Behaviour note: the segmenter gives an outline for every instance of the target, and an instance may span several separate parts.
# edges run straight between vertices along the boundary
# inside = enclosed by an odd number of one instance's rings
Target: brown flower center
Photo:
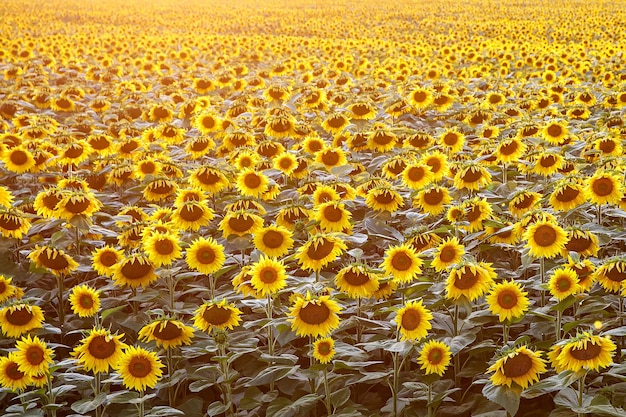
[[[26,350],[25,355],[27,360],[31,365],[36,366],[40,364],[44,361],[44,351],[38,346],[31,346]]]
[[[118,262],[118,257],[116,253],[112,251],[106,251],[101,253],[99,258],[99,262],[106,267],[110,267],[114,265],[114,264]]]
[[[318,353],[322,356],[326,356],[330,355],[332,351],[331,346],[332,345],[328,342],[325,341],[323,342],[318,343],[317,347]]]
[[[557,233],[553,226],[549,225],[540,225],[536,230],[533,236],[536,244],[543,247],[548,247],[552,245],[556,242],[557,238]]]
[[[44,266],[52,270],[62,270],[68,267],[69,263],[64,254],[63,255],[55,249],[51,249],[49,255],[47,250],[43,250],[38,258],[39,262]]]
[[[212,305],[206,308],[202,316],[205,321],[210,324],[218,326],[226,323],[230,320],[232,312],[229,309],[214,305]]]
[[[557,289],[561,292],[565,292],[571,289],[572,287],[572,283],[568,277],[558,277],[556,281],[556,285]]]
[[[87,309],[91,309],[94,305],[94,301],[93,297],[89,294],[81,294],[78,301],[79,301],[79,305],[83,308]]]
[[[539,161],[541,166],[545,168],[549,168],[555,165],[557,161],[557,158],[553,155],[545,155],[541,157],[540,157]]]
[[[479,168],[475,167],[469,167],[461,177],[464,183],[473,183],[477,181],[481,178],[483,174],[481,170]]]
[[[459,135],[453,132],[449,132],[443,137],[443,141],[446,145],[451,147],[457,144],[459,140]]]
[[[410,256],[405,252],[397,252],[391,260],[391,264],[394,269],[398,271],[404,271],[408,270],[413,266],[413,262]]]
[[[238,233],[244,233],[250,230],[254,225],[254,221],[252,217],[244,216],[238,216],[229,219],[228,223],[231,229]]]
[[[259,277],[262,282],[266,284],[271,284],[277,281],[278,277],[277,271],[272,267],[267,267],[262,269],[259,273]]]
[[[439,257],[440,261],[444,263],[452,262],[455,258],[457,255],[457,251],[455,247],[449,245],[445,245],[440,252]]]
[[[342,127],[346,123],[346,119],[345,119],[341,116],[331,116],[327,121],[327,123],[331,128],[336,129]]]
[[[1,216],[0,217],[0,228],[1,228],[5,230],[15,230],[19,229],[22,225],[22,219],[16,216],[14,216],[9,214],[5,214]]]
[[[425,168],[421,166],[417,167],[410,167],[407,173],[407,176],[410,181],[416,182],[422,180],[426,174]]]
[[[323,209],[323,215],[325,219],[329,222],[335,223],[341,221],[343,218],[343,211],[339,208],[333,205],[329,205]]]
[[[401,327],[406,330],[410,331],[414,330],[420,326],[421,322],[421,316],[420,312],[414,309],[410,308],[403,313],[401,321]]]
[[[196,204],[186,204],[181,207],[179,214],[180,218],[188,222],[193,222],[197,221],[202,218],[205,213],[204,209],[200,205]]]
[[[69,212],[73,214],[79,214],[84,212],[90,207],[91,203],[88,199],[83,197],[81,197],[74,199],[70,199],[65,205],[65,209]]]
[[[528,208],[533,204],[535,199],[532,195],[526,194],[524,194],[520,196],[514,204],[514,207],[518,209],[524,209]]]
[[[210,171],[205,170],[203,171],[198,173],[196,177],[202,184],[207,185],[213,185],[219,182],[220,180],[220,176],[215,173]]]
[[[19,371],[18,364],[15,362],[10,362],[4,371],[4,374],[12,380],[15,381],[20,381],[25,375],[23,372]]]
[[[555,198],[560,202],[566,203],[575,200],[578,196],[580,192],[579,190],[567,185],[556,193]]]
[[[513,140],[512,140],[501,145],[499,150],[502,155],[508,156],[514,154],[517,150],[519,146],[517,142]]]
[[[428,97],[428,94],[424,91],[415,91],[412,96],[414,101],[417,103],[422,103],[426,101]]]
[[[427,204],[433,206],[439,205],[443,200],[444,199],[444,195],[443,191],[440,190],[435,188],[425,192],[423,195],[423,198],[426,203]]]
[[[511,290],[504,290],[499,293],[497,298],[497,302],[500,307],[504,309],[510,309],[514,308],[517,304],[518,298],[517,294]]]
[[[330,166],[334,166],[338,164],[340,159],[339,154],[334,151],[331,150],[324,152],[321,159],[324,164]]]
[[[383,190],[382,192],[377,192],[375,195],[375,199],[379,204],[386,205],[392,203],[394,200],[394,196],[391,192],[387,190]]]
[[[588,342],[586,347],[580,348],[575,347],[570,350],[570,353],[572,357],[580,361],[586,361],[594,359],[598,357],[602,351],[602,346]]]
[[[472,205],[468,210],[466,213],[466,217],[468,221],[473,222],[480,219],[482,215],[483,214],[480,206],[478,205]]]
[[[314,301],[310,301],[305,306],[300,309],[299,314],[299,318],[304,322],[311,325],[318,325],[323,323],[331,316],[331,311],[325,303],[321,302],[319,304]]]
[[[442,168],[442,164],[441,162],[438,158],[434,157],[433,158],[429,158],[426,162],[426,163],[434,174],[438,173],[441,169]]]
[[[616,282],[621,282],[625,280],[626,280],[626,269],[625,272],[620,272],[616,266],[615,264],[614,266],[606,271],[604,275],[611,281]]]
[[[196,257],[197,257],[197,261],[205,265],[212,264],[216,258],[216,255],[213,249],[209,247],[203,247],[198,250]]]
[[[593,242],[590,238],[586,237],[575,236],[570,238],[568,242],[565,246],[567,250],[579,253],[583,252],[591,247]]]
[[[161,239],[156,241],[154,248],[158,254],[163,255],[168,255],[172,254],[175,248],[175,247],[172,241],[168,239]]]
[[[360,104],[356,104],[351,107],[351,111],[357,116],[364,116],[368,114],[372,111],[370,107],[368,105],[359,103]]]
[[[216,124],[216,122],[213,117],[209,116],[206,116],[202,119],[201,123],[204,128],[208,129],[212,129]]]
[[[26,152],[18,149],[17,150],[13,150],[10,155],[10,159],[13,164],[18,166],[26,164],[28,161],[28,157]]]
[[[613,181],[609,178],[602,177],[597,179],[593,181],[592,186],[593,193],[597,196],[603,197],[609,195],[613,192],[614,186]]]
[[[177,338],[181,336],[184,331],[176,325],[167,320],[165,326],[157,325],[153,333],[154,337],[161,340],[172,340]]]
[[[552,137],[556,138],[560,137],[563,133],[563,129],[560,125],[556,124],[551,124],[547,129],[547,134]]]
[[[262,183],[261,179],[257,174],[253,173],[250,173],[245,176],[244,181],[244,185],[245,183],[246,187],[253,190],[259,187]]]
[[[441,349],[437,348],[433,349],[431,349],[428,353],[427,358],[428,362],[432,365],[439,365],[442,361],[444,357],[444,355]]]
[[[457,272],[454,283],[455,287],[461,290],[465,290],[473,288],[477,284],[479,280],[480,274],[479,272],[473,272],[470,268],[466,267]]]
[[[150,374],[152,370],[152,365],[149,359],[142,356],[134,356],[130,361],[128,365],[128,371],[133,377],[138,378],[143,378]]]
[[[272,249],[280,248],[284,242],[284,238],[283,234],[277,231],[273,230],[269,230],[263,234],[262,241],[265,246]]]
[[[350,269],[343,275],[343,279],[351,286],[361,286],[366,284],[370,282],[370,277],[366,274],[361,273],[360,271]]]
[[[533,366],[533,362],[531,358],[525,354],[520,353],[515,356],[507,358],[503,366],[503,371],[504,375],[508,378],[512,378],[521,377],[527,374],[531,370]]]
[[[307,256],[311,259],[317,261],[321,260],[325,258],[331,254],[335,246],[334,242],[324,239],[320,242],[317,242],[309,247],[307,251]]]
[[[29,308],[25,307],[21,307],[13,310],[8,311],[5,316],[6,320],[12,325],[17,326],[24,326],[30,322],[34,318],[34,314],[30,310]]]
[[[147,276],[152,271],[153,267],[149,262],[143,263],[136,259],[132,259],[129,261],[124,263],[121,268],[121,272],[126,279],[132,280],[137,279],[141,279]]]

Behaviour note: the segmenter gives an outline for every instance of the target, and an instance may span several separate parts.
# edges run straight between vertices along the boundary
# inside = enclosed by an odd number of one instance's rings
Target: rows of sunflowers
[[[626,94],[626,4],[623,0],[429,1],[356,2],[343,0],[252,1],[10,0],[2,3],[0,31],[0,413],[4,416],[429,416],[623,416],[626,412],[626,366],[623,362],[626,280],[626,196],[624,154]]]

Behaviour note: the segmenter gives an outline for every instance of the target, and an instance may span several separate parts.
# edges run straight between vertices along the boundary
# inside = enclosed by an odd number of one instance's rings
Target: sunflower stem
[[[232,390],[230,378],[229,366],[228,359],[226,356],[226,349],[225,344],[220,344],[219,349],[221,358],[220,363],[225,383],[225,401],[228,405],[228,411],[227,415],[233,417],[234,413],[232,401]]]
[[[168,403],[170,407],[174,407],[174,395],[172,383],[173,365],[172,350],[169,346],[166,350],[166,358],[168,373],[168,380],[169,384],[168,389]]]
[[[556,340],[557,342],[561,340],[561,329],[562,315],[562,311],[559,309],[557,309],[557,315],[555,329],[555,334]]]
[[[132,306],[133,312],[136,316],[138,313],[138,307],[136,299],[137,291],[136,292],[136,287],[131,287],[132,301]]]
[[[145,412],[144,411],[144,392],[145,391],[141,390],[139,392],[139,398],[140,400],[138,404],[138,416],[140,417],[144,417]]]
[[[271,359],[274,355],[274,346],[273,323],[272,324],[273,316],[273,302],[272,295],[268,293],[266,307],[267,311],[266,312],[268,320],[267,330],[268,344],[268,353]],[[270,392],[273,392],[275,387],[273,379],[270,383]],[[273,359],[270,363],[271,367],[273,364]]]
[[[360,344],[361,340],[361,328],[360,324],[361,310],[361,297],[357,298],[357,313],[356,332],[357,332],[356,337],[357,344]]]
[[[175,317],[175,311],[174,307],[175,301],[175,296],[174,290],[175,292],[175,286],[174,277],[170,270],[168,274],[167,281],[169,292],[169,303],[170,313],[174,315]]]
[[[323,373],[324,377],[325,400],[326,409],[327,413],[328,416],[332,415],[333,412],[331,402],[330,394],[330,390],[328,380],[328,374],[327,367],[328,366],[324,365]]]
[[[215,296],[215,291],[216,283],[214,278],[212,274],[208,275],[207,276],[209,281],[209,285],[210,293],[211,300],[214,300]]]
[[[505,320],[502,324],[503,328],[503,343],[506,345],[508,343],[509,337],[509,325],[508,327]]]
[[[578,384],[579,391],[578,394],[578,406],[581,407],[583,406],[583,397],[585,384],[585,380],[587,375],[586,371],[585,374],[579,379]],[[581,412],[577,413],[578,417],[582,417],[585,413],[579,413]]]
[[[459,375],[460,369],[460,359],[458,354],[454,356],[454,376],[455,386],[458,387],[460,386],[460,379]],[[453,329],[454,332],[453,337],[456,337],[458,334],[459,309],[459,307],[456,302],[454,308]]]
[[[399,367],[398,358],[399,352],[393,352],[393,367],[394,365],[393,374],[392,388],[393,406],[393,413],[394,417],[398,416],[398,406],[397,402],[398,398],[399,374]]]
[[[427,399],[428,417],[433,417],[434,415],[434,411],[431,403],[432,399],[432,383],[429,383],[427,386]]]
[[[507,182],[507,164],[504,162],[502,165],[502,184],[506,184]]]
[[[598,204],[597,207],[597,224],[601,226],[602,224],[602,204]]]
[[[542,256],[539,260],[539,273],[541,276],[541,285],[545,284],[546,282],[546,262],[544,257]],[[546,305],[546,291],[542,287],[541,292],[541,304],[540,308]]]
[[[63,300],[64,286],[64,278],[62,274],[57,276],[58,298],[58,306],[59,318],[61,333],[61,341],[63,338],[64,332],[65,316],[65,312]]]
[[[48,392],[47,405],[51,405],[56,403],[56,397],[54,393],[51,374],[50,371],[46,371],[46,376]],[[50,407],[49,406],[50,414],[52,417],[56,417],[56,409],[54,406]]]
[[[94,398],[98,396],[100,392],[100,388],[101,381],[100,374],[101,373],[97,372],[94,375],[94,390],[93,388],[94,394]],[[102,413],[102,410],[99,404],[96,408],[96,417],[101,417]]]

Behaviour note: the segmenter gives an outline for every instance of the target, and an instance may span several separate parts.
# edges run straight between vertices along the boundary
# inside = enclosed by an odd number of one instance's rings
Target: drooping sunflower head
[[[446,282],[446,297],[457,301],[462,295],[470,301],[474,301],[488,291],[493,283],[493,278],[490,270],[480,263],[462,263],[452,268]]]
[[[620,288],[624,289],[626,282],[626,260],[622,257],[613,257],[604,259],[601,265],[597,267],[593,275],[593,279],[599,282],[604,289],[610,292],[618,292]]]
[[[208,205],[206,201],[187,200],[175,209],[172,214],[172,223],[179,229],[187,231],[197,231],[202,227],[208,225],[215,216],[214,212]]]
[[[25,216],[25,213],[16,208],[12,208],[0,207],[0,233],[3,237],[8,238],[23,239],[21,238],[30,231],[31,223],[29,218]]]
[[[113,270],[113,280],[116,285],[121,286],[128,286],[132,288],[137,288],[138,286],[145,287],[156,280],[158,278],[154,271],[155,267],[146,254],[136,253],[126,257],[114,265]]]
[[[224,238],[228,238],[229,235],[243,236],[256,233],[263,225],[263,218],[255,214],[242,210],[232,212],[228,212],[219,223],[219,230],[222,230]]]
[[[396,211],[405,204],[403,198],[395,189],[383,185],[373,188],[367,192],[366,201],[366,205],[370,208],[376,211],[387,211],[391,213]]]
[[[583,370],[593,370],[597,371],[601,368],[609,366],[613,363],[612,354],[617,348],[615,343],[607,336],[593,335],[591,332],[585,331],[563,342],[560,351],[554,361],[560,368],[577,372]]]
[[[79,267],[78,263],[69,255],[62,250],[49,246],[41,246],[37,245],[33,251],[27,256],[37,267],[46,269],[51,273],[58,276],[67,275]]]
[[[291,322],[291,329],[299,336],[303,336],[324,337],[328,335],[339,326],[340,320],[338,315],[341,311],[342,307],[328,296],[324,295],[316,297],[307,292],[306,296],[297,297],[288,314],[288,321]]]
[[[43,311],[39,306],[29,304],[21,302],[17,302],[1,308],[0,309],[0,327],[2,331],[6,336],[16,338],[31,330],[43,327],[44,318]]]
[[[366,298],[370,297],[379,289],[380,283],[379,276],[364,265],[362,264],[351,264],[341,269],[336,275],[334,281],[336,286],[340,291],[344,292],[351,298]]]
[[[208,301],[201,305],[196,311],[194,317],[194,326],[199,329],[208,333],[210,333],[213,329],[226,330],[226,329],[231,330],[240,324],[242,311],[230,303],[229,304],[225,298],[219,301],[216,300]]]
[[[163,318],[152,321],[141,328],[138,334],[139,339],[148,342],[154,340],[157,346],[166,349],[183,345],[190,345],[193,337],[194,331],[193,327],[189,326],[178,320],[170,318]]]
[[[523,190],[515,193],[509,202],[508,206],[510,213],[517,217],[521,217],[525,213],[533,209],[534,206],[539,202],[542,197],[542,194],[534,191]]]
[[[540,357],[540,353],[531,350],[524,346],[514,348],[506,348],[502,353],[495,363],[488,368],[488,372],[494,372],[490,379],[494,385],[504,385],[511,387],[513,383],[525,390],[531,385],[539,380],[539,375],[546,372],[545,360]]]
[[[338,235],[329,233],[320,233],[311,236],[306,243],[299,248],[296,255],[299,263],[303,269],[315,271],[319,271],[324,267],[333,261],[347,249],[347,245]]]

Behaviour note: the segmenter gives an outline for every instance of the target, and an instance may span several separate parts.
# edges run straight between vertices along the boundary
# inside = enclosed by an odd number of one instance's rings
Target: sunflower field
[[[626,0],[435,1],[261,0],[104,0],[7,0],[0,12],[0,417],[39,416],[411,417],[626,416],[626,159]]]

